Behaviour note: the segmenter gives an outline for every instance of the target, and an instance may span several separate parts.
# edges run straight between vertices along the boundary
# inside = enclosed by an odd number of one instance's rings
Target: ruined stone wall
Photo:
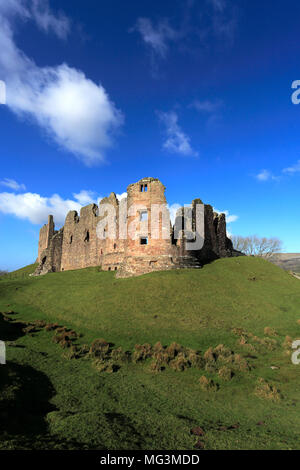
[[[61,270],[77,269],[91,266],[95,266],[99,264],[99,256],[97,248],[97,238],[96,234],[97,216],[97,207],[94,203],[82,208],[79,217],[76,211],[70,211],[67,215],[64,227],[64,232],[62,249]]]
[[[95,203],[82,208],[79,215],[75,211],[71,211],[67,214],[64,227],[55,233],[53,217],[49,216],[48,223],[41,228],[39,243],[39,266],[36,271],[36,275],[51,272],[85,268],[91,266],[99,266],[104,270],[110,270],[117,271],[117,277],[124,277],[146,273],[158,270],[174,269],[192,267],[196,268],[219,257],[236,256],[231,243],[226,234],[226,222],[224,214],[216,214],[210,205],[204,205],[204,244],[202,249],[186,250],[186,239],[189,233],[183,230],[182,219],[183,209],[179,209],[175,224],[178,230],[177,221],[182,235],[182,239],[175,239],[175,227],[171,227],[165,196],[165,187],[157,178],[144,178],[136,183],[129,185],[127,189],[127,198],[119,201],[114,192],[107,198],[102,199],[98,208]],[[197,204],[202,204],[201,199],[195,199],[191,204],[192,224],[192,231],[195,231],[196,210]],[[155,211],[158,217],[158,229],[153,233],[153,222]],[[112,227],[116,227],[116,231],[112,234]]]
[[[41,255],[44,250],[48,247],[51,239],[54,234],[55,230],[54,224],[53,217],[54,216],[50,215],[48,217],[48,223],[41,227],[39,235],[38,254],[38,262],[42,261],[41,260]]]
[[[57,272],[61,270],[62,245],[63,241],[63,228],[57,232],[56,231],[50,240],[49,245],[41,254],[41,259],[38,267],[35,273],[35,275],[45,274],[51,272]]]

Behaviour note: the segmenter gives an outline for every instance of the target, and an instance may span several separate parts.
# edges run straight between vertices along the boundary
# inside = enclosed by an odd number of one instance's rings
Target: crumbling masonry
[[[151,231],[151,218],[153,205],[162,205],[166,207],[165,186],[156,178],[144,178],[136,183],[129,185],[127,189],[127,198],[119,201],[114,192],[107,198],[102,199],[98,208],[96,204],[91,204],[81,209],[79,217],[76,211],[71,211],[67,214],[64,227],[55,232],[53,216],[49,214],[48,223],[41,228],[39,240],[38,259],[39,265],[34,274],[38,275],[53,272],[84,268],[92,266],[99,266],[102,270],[115,271],[118,277],[125,277],[147,273],[159,270],[166,270],[182,268],[199,268],[204,264],[219,258],[236,256],[240,254],[233,249],[231,241],[226,234],[226,224],[225,215],[214,213],[211,205],[204,205],[204,243],[201,249],[187,249],[186,240],[188,236],[183,224],[183,208],[177,212],[174,227],[170,222],[166,225],[161,214],[159,218],[158,231],[155,237]],[[99,237],[97,226],[105,218],[109,221],[108,214],[100,210],[110,203],[115,209],[114,221],[116,225],[116,238],[105,237],[106,226],[103,237]],[[192,224],[194,228],[195,222],[196,205],[203,202],[199,199],[195,199],[191,206]],[[121,220],[123,212],[119,210],[121,206],[126,208],[125,215],[125,220]],[[135,234],[128,233],[134,226]],[[181,231],[181,238],[176,237],[176,233]],[[143,210],[135,209],[142,206]]]

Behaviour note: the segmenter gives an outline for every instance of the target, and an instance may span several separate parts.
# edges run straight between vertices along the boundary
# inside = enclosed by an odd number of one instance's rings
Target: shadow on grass
[[[58,410],[49,402],[56,392],[52,384],[47,375],[39,371],[28,365],[8,361],[6,365],[0,365],[0,449],[85,449],[85,445],[72,440],[65,441],[56,436],[49,433],[47,423],[45,419],[49,412]],[[6,320],[0,314],[0,339],[6,341],[15,341],[25,333],[22,330],[25,324]]]

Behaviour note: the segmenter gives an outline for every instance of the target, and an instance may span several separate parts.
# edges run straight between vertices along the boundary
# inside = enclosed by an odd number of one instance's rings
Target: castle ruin
[[[56,232],[52,214],[48,218],[48,223],[43,226],[40,231],[38,250],[38,266],[34,275],[98,266],[103,270],[116,272],[117,277],[126,277],[143,274],[159,270],[166,270],[182,268],[199,268],[204,264],[219,258],[240,255],[233,248],[231,240],[226,236],[226,223],[225,214],[216,214],[211,205],[203,205],[200,199],[194,199],[189,209],[190,219],[190,228],[186,228],[184,222],[184,208],[178,210],[174,225],[171,224],[165,196],[165,187],[158,179],[148,177],[128,186],[127,197],[119,201],[115,193],[101,200],[99,206],[92,204],[81,208],[80,217],[76,211],[71,211],[67,214],[64,226]],[[196,243],[196,208],[199,204],[203,209],[203,230],[201,248]],[[154,213],[157,223],[153,230]],[[112,235],[108,230],[110,226],[114,227]]]

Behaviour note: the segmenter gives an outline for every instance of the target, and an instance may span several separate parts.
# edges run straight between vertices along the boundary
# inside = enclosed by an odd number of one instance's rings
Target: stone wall
[[[54,216],[50,215],[48,217],[48,223],[41,227],[39,235],[38,254],[38,262],[42,261],[41,260],[41,255],[44,250],[48,247],[51,239],[54,234],[55,230],[54,224],[53,217]]]
[[[166,202],[164,185],[157,179],[148,177],[128,186],[127,191],[127,198],[119,201],[114,192],[107,198],[102,199],[98,207],[94,204],[83,207],[78,215],[76,211],[70,211],[67,215],[63,229],[56,232],[54,228],[53,216],[49,216],[48,223],[41,228],[39,244],[39,266],[36,271],[36,275],[50,272],[77,269],[93,266],[98,266],[105,270],[117,271],[117,277],[124,277],[146,273],[158,270],[166,270],[190,267],[199,268],[204,264],[218,258],[239,255],[233,249],[231,241],[227,238],[225,214],[215,214],[210,205],[204,205],[204,244],[202,249],[186,250],[186,243],[187,234],[180,225],[182,221],[183,209],[178,210],[175,226],[182,232],[182,239],[175,239],[175,228],[171,226]],[[201,199],[195,199],[191,204],[192,224],[192,230],[195,231],[195,217],[197,204],[202,204]],[[114,238],[107,238],[108,230],[116,223],[116,232]],[[155,217],[156,210],[158,224],[158,228],[154,234],[152,222]]]

